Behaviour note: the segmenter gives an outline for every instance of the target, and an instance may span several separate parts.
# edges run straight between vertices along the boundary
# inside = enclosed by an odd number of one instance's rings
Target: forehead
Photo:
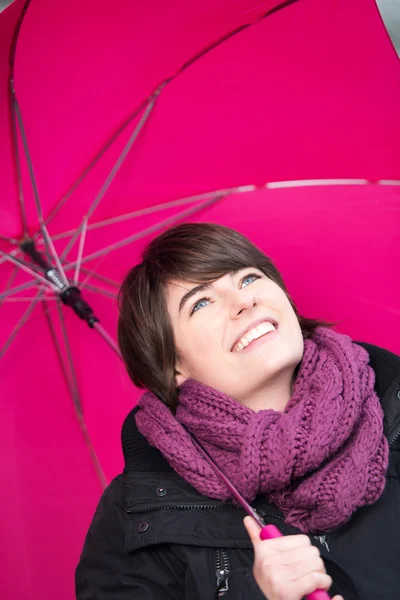
[[[165,288],[167,300],[169,302],[175,301],[179,302],[183,295],[190,291],[199,286],[211,286],[214,280],[204,281],[201,282],[197,281],[192,281],[181,279],[171,279],[166,285]]]
[[[199,281],[194,281],[175,278],[166,283],[166,293],[167,303],[171,306],[172,304],[179,303],[182,297],[190,291],[200,286],[202,288],[209,288],[222,281],[227,285],[231,285],[235,280],[236,275],[240,276],[241,272],[251,269],[251,270],[264,275],[264,274],[258,267],[241,267],[240,269],[232,270],[217,278],[210,278],[209,280]]]
[[[166,287],[167,296],[171,296],[171,297],[176,295],[180,296],[196,287],[201,286],[212,286],[216,282],[225,279],[231,278],[237,271],[231,271],[217,278],[205,279],[201,281],[197,280],[195,281],[184,279],[175,278],[168,281]]]

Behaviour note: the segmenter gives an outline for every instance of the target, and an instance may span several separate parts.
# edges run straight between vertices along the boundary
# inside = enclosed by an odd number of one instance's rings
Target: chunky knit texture
[[[293,388],[292,396],[284,411],[263,410],[256,413],[225,394],[191,379],[181,385],[176,416],[153,393],[147,392],[140,399],[136,422],[139,430],[165,457],[173,469],[199,492],[209,497],[224,500],[230,499],[231,495],[216,473],[193,443],[186,429],[196,435],[218,466],[250,503],[258,493],[264,495],[283,512],[286,523],[296,527],[305,533],[328,532],[345,523],[356,509],[375,502],[382,494],[385,486],[389,449],[383,430],[383,411],[374,389],[375,373],[368,364],[368,353],[348,336],[320,326],[311,339],[305,340],[303,356]]]

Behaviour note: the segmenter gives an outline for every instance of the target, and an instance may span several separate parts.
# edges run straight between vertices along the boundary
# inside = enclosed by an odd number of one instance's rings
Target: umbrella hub
[[[99,319],[94,315],[93,310],[87,302],[83,299],[81,291],[74,285],[66,284],[60,275],[59,271],[50,264],[46,256],[42,253],[38,251],[33,240],[22,241],[20,245],[22,250],[43,273],[44,277],[59,289],[59,297],[64,304],[72,308],[74,312],[92,328],[95,322],[99,322]]]

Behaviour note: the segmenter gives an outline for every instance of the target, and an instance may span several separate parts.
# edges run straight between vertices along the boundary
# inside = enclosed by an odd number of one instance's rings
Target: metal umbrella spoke
[[[94,292],[98,293],[102,295],[113,299],[116,300],[118,296],[117,293],[114,293],[109,291],[90,284],[83,284],[79,285],[80,289],[87,289]]]
[[[41,229],[46,242],[51,254],[53,257],[56,264],[58,270],[66,286],[68,286],[69,282],[65,274],[62,264],[58,255],[55,248],[44,221],[41,221]]]
[[[100,335],[104,340],[114,351],[121,360],[123,360],[122,355],[118,346],[115,341],[102,326],[99,322],[95,322],[93,326],[93,327]]]
[[[17,119],[27,165],[34,198],[39,219],[39,224],[42,234],[43,234],[41,226],[43,222],[43,214],[41,205],[35,176],[34,174],[33,165],[30,154],[28,143],[21,112],[15,93],[15,89],[13,89],[12,100],[13,110],[15,113]],[[47,245],[47,240],[46,236],[43,236],[45,241],[46,247],[48,254],[51,254],[50,249]]]
[[[0,249],[0,254],[4,256],[4,258],[17,266],[22,270],[26,272],[33,277],[50,288],[54,291],[59,291],[59,288],[30,268],[29,268],[22,263],[21,264],[20,260],[13,257],[4,253]]]
[[[82,258],[85,240],[87,228],[87,225],[88,221],[86,216],[85,216],[83,221],[80,238],[77,261],[73,280],[75,285],[77,284],[79,277],[79,273],[81,265]]]
[[[17,248],[7,253],[6,252],[2,252],[2,256],[0,256],[0,265],[4,263],[8,260],[7,257],[10,256],[15,257],[22,253],[21,249],[19,248]]]
[[[67,359],[67,364],[64,360],[60,342],[56,334],[50,311],[45,300],[43,303],[44,311],[56,352],[66,384],[68,390],[74,406],[77,419],[97,477],[103,490],[107,487],[108,482],[103,470],[99,459],[95,450],[84,419],[83,410],[76,373],[72,356],[72,353],[68,337],[61,305],[60,300],[57,298],[57,308],[60,321],[65,351]]]
[[[139,217],[151,214],[172,208],[208,199],[217,195],[229,195],[245,191],[252,191],[256,186],[239,186],[234,188],[219,189],[171,201],[119,215],[97,222],[87,224],[86,230],[91,231]],[[52,240],[57,241],[72,236],[76,233],[76,229],[72,229],[67,231],[61,232],[52,236]],[[38,240],[38,244],[42,240]]]
[[[38,273],[38,269],[37,265],[34,264],[25,260],[20,257],[17,257],[19,258],[15,260],[18,260],[19,265],[23,265],[36,273]]]
[[[131,148],[145,124],[154,108],[159,96],[159,92],[155,92],[138,124],[129,138],[116,162],[110,172],[107,178],[93,202],[84,218],[83,222],[78,228],[72,237],[61,255],[61,259],[64,260],[73,246],[82,230],[84,222],[89,220],[98,206],[123,163]]]
[[[92,270],[90,270],[84,267],[81,267],[81,272],[109,285],[111,287],[115,287],[113,288],[119,289],[120,285],[120,283],[116,281],[104,276],[99,274]]]
[[[66,353],[68,366],[70,375],[72,379],[74,392],[73,397],[74,404],[77,415],[83,416],[83,408],[78,392],[77,380],[74,363],[72,357],[72,353],[67,333],[64,316],[62,309],[61,301],[59,299],[57,302],[57,310],[60,322],[64,344]],[[47,309],[46,315],[49,319],[49,313]]]
[[[6,283],[5,289],[6,291],[9,290],[17,274],[18,270],[19,269],[15,266],[12,271]],[[0,308],[2,304],[6,299],[4,298],[0,298]]]
[[[0,239],[14,245],[18,245],[19,241],[14,238],[11,238],[5,235],[1,234],[0,235]]]
[[[36,286],[37,285],[36,281],[30,281],[28,282],[20,285],[10,289],[5,289],[7,290],[1,293],[0,294],[0,300],[2,300],[9,297],[14,295],[20,292]]]
[[[228,39],[241,32],[245,28],[253,26],[273,13],[278,11],[298,1],[296,0],[283,0],[277,6],[260,15],[248,23],[238,27],[226,34],[192,57],[188,60],[172,75],[168,77],[161,83],[153,93],[146,97],[127,119],[123,122],[114,134],[110,138],[100,149],[78,178],[62,198],[46,219],[47,226],[54,218],[67,201],[73,194],[80,184],[92,170],[105,153],[126,128],[152,100],[156,95],[159,95],[163,88],[167,85],[181,73],[191,65],[219,45]],[[33,239],[38,239],[36,234]]]
[[[2,302],[7,303],[21,303],[28,302],[32,301],[32,297],[26,296],[27,297],[20,296],[22,297],[14,298],[6,298],[2,299]],[[48,301],[53,301],[57,299],[56,295],[53,297],[46,297],[47,302]]]
[[[25,237],[28,233],[28,226],[25,202],[22,179],[21,159],[20,154],[18,140],[17,120],[14,102],[15,95],[14,82],[12,79],[10,82],[11,116],[12,134],[15,166],[18,190],[18,197],[20,212],[23,234]]]
[[[15,90],[13,90],[12,98],[13,102],[13,109],[15,112],[17,118],[27,164],[32,187],[39,220],[39,226],[44,240],[47,253],[49,258],[52,256],[56,264],[61,276],[66,284],[68,286],[68,280],[67,280],[57,253],[47,230],[43,217],[43,213],[38,191],[35,175],[34,174],[33,165],[30,154],[27,137],[25,131],[23,120],[19,105],[16,97]]]
[[[80,286],[82,287],[86,287],[89,281],[94,277],[96,272],[103,261],[105,257],[106,256],[102,256],[97,262],[93,269],[89,270],[87,270],[87,274],[84,280],[80,282]],[[81,270],[82,270],[83,273],[83,267]],[[119,288],[119,285],[116,286]]]
[[[110,138],[100,149],[89,164],[85,168],[69,189],[64,195],[49,215],[45,220],[46,225],[49,225],[50,223],[73,194],[82,182],[92,170],[101,158],[126,128],[137,116],[145,107],[148,103],[149,99],[145,98],[139,106],[120,126],[114,134]],[[35,234],[35,239],[37,239],[38,234]]]
[[[38,303],[44,295],[44,291],[40,289],[35,298],[33,298],[30,305],[26,310],[15,326],[7,340],[3,346],[0,350],[0,360],[4,356],[21,329],[25,324]]]
[[[147,228],[104,248],[85,256],[81,262],[84,263],[99,257],[104,256],[133,242],[171,224],[187,217],[217,202],[221,197],[220,193],[218,196],[212,198],[207,201],[183,211],[158,223]],[[65,269],[75,268],[76,262],[71,262]]]

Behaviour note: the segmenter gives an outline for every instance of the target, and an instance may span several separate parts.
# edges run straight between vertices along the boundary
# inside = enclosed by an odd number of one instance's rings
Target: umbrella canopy
[[[2,575],[0,595],[5,598],[73,599],[73,572],[93,510],[104,486],[123,466],[119,440],[121,423],[139,396],[128,380],[114,344],[117,314],[116,292],[123,275],[139,258],[143,247],[161,228],[184,219],[218,222],[240,230],[270,255],[280,269],[302,314],[341,322],[339,328],[352,336],[399,352],[398,285],[393,274],[399,261],[400,169],[398,158],[400,87],[399,62],[373,0],[326,0],[268,1],[140,2],[49,2],[17,0],[0,15],[0,193],[0,336],[2,475]],[[92,329],[66,305],[70,300],[81,314],[89,305],[93,313],[85,313]]]

